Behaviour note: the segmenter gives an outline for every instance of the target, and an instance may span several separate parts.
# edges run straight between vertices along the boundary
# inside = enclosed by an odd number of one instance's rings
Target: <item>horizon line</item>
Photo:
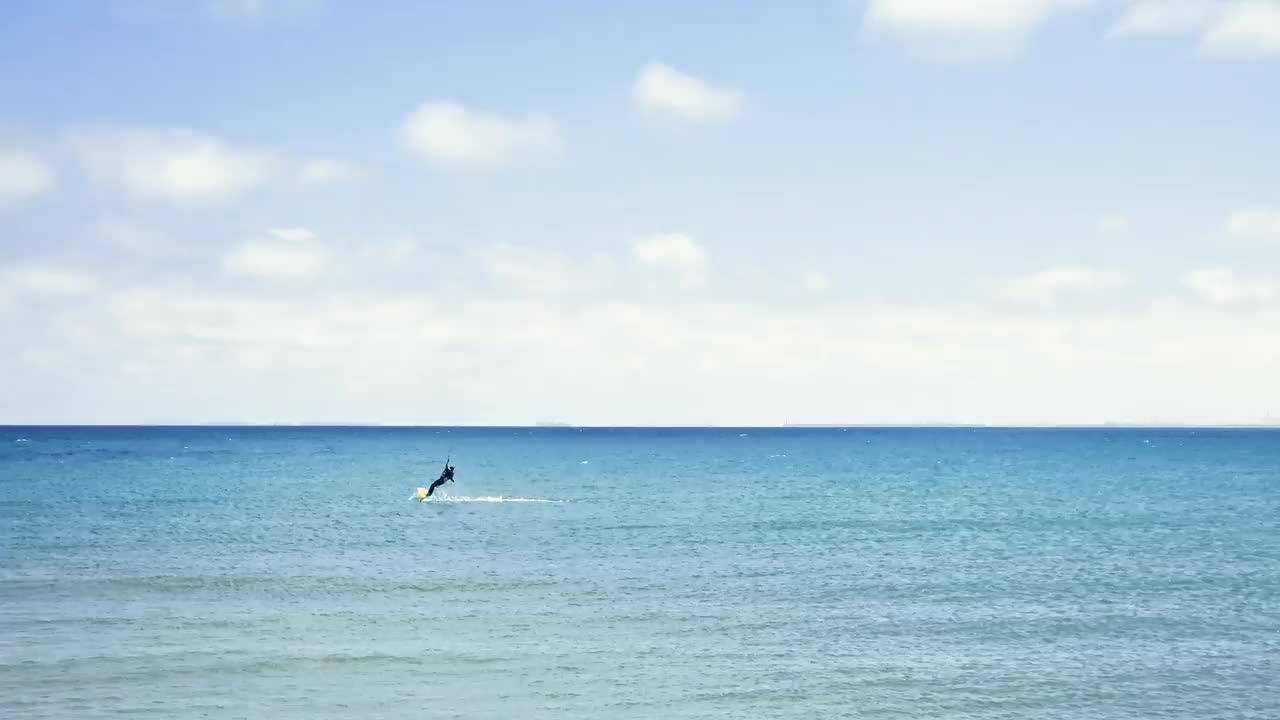
[[[203,422],[173,422],[151,423],[124,422],[112,423],[0,423],[0,428],[108,428],[312,428],[348,429],[363,428],[408,429],[534,429],[546,430],[593,429],[713,429],[739,430],[817,429],[1098,429],[1280,429],[1280,422],[1232,423],[1144,423],[1132,422],[1012,424],[995,423],[787,423],[768,425],[744,424],[580,424],[558,423],[508,424],[465,424],[345,422],[261,422],[207,421]]]

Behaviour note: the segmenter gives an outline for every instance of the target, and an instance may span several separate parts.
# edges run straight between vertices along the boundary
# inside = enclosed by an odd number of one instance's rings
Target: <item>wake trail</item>
[[[452,503],[532,503],[555,504],[563,503],[566,501],[553,499],[495,496],[460,496],[456,497],[442,496],[430,499],[425,502]]]

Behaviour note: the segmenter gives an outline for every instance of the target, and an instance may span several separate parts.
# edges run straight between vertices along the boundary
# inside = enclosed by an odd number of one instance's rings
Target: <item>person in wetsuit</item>
[[[430,497],[438,487],[445,483],[454,481],[454,467],[447,464],[438,479],[429,486],[426,497]]]

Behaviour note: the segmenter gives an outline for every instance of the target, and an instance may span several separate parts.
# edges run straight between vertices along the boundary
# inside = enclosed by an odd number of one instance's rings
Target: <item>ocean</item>
[[[0,718],[556,718],[1021,718],[1034,719],[1280,718],[1280,431],[1202,429],[671,429],[282,427],[102,428],[0,428]],[[449,453],[458,477],[431,503],[411,498],[437,475]]]

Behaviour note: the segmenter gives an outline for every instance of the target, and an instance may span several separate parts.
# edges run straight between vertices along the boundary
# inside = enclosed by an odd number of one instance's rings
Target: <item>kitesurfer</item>
[[[438,487],[445,483],[454,481],[454,467],[448,464],[448,461],[446,461],[445,467],[438,479],[431,484],[428,489],[425,497],[430,497]]]

